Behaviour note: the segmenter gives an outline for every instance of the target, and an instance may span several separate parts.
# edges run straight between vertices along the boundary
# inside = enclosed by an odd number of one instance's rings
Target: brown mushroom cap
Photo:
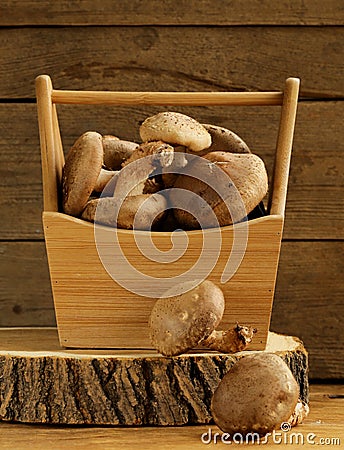
[[[133,152],[139,145],[130,141],[122,140],[117,137],[110,135],[103,135],[104,164],[107,168],[111,170],[120,170],[121,166],[124,161],[130,157]]]
[[[288,420],[293,412],[298,400],[299,392],[299,387],[287,364],[276,354],[261,352],[241,358],[222,379],[212,398],[211,409],[214,421],[224,432],[245,434],[251,432],[264,434],[280,427],[281,423]]]
[[[102,136],[96,132],[90,131],[81,135],[76,141],[68,153],[63,171],[62,183],[63,193],[62,203],[64,212],[74,216],[79,216],[83,210],[95,186],[102,167],[103,159],[103,155]]]
[[[118,213],[116,222],[115,213],[118,201],[115,197],[106,197],[92,200],[88,202],[82,214],[81,218],[92,222],[96,221],[101,224],[124,229],[133,229],[135,218],[140,208],[142,208],[135,224],[135,229],[140,230],[149,230],[156,227],[162,219],[167,208],[167,202],[165,197],[160,194],[141,194],[143,195],[130,196],[125,198]]]
[[[211,145],[211,136],[203,126],[193,118],[183,114],[175,112],[162,112],[147,118],[142,124],[140,128],[140,136],[143,141],[152,141],[161,140],[168,143],[185,146],[196,152],[203,150]]]
[[[173,356],[178,355],[194,347],[202,340],[209,336],[221,320],[224,310],[224,297],[222,292],[215,284],[210,281],[206,280],[195,288],[183,294],[172,297],[158,299],[153,307],[149,321],[150,333],[152,345],[161,353],[166,356]]]
[[[268,179],[264,163],[256,154],[237,154],[226,152],[212,152],[202,157],[212,163],[206,170],[201,160],[197,160],[190,163],[190,167],[195,173],[195,165],[200,165],[202,171],[208,170],[209,174],[205,179],[209,180],[209,185],[198,179],[184,175],[180,175],[173,186],[176,188],[190,190],[198,195],[207,202],[214,212],[218,220],[220,226],[231,225],[233,221],[226,204],[228,202],[232,212],[234,212],[235,221],[240,221],[257,206],[267,193],[268,185]],[[176,208],[174,212],[177,220],[186,229],[199,228],[198,221],[188,212],[178,208],[179,198],[180,193],[172,189],[170,193],[170,199],[172,206]],[[210,185],[218,186],[216,180],[214,182],[215,173],[212,165],[215,165],[224,171],[230,178],[229,185],[232,184],[237,188],[229,191],[229,198],[222,200]],[[213,219],[209,215],[209,223],[211,224]],[[204,224],[207,225],[207,218],[204,218]],[[241,200],[238,197],[237,192],[240,194]]]
[[[212,141],[211,145],[201,153],[204,154],[211,152],[220,151],[224,151],[234,153],[251,153],[249,148],[245,142],[236,134],[232,131],[223,127],[207,124],[202,124],[211,136]]]

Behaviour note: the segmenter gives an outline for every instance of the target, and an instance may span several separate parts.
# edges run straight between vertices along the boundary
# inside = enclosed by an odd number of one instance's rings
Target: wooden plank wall
[[[342,0],[249,0],[245,1],[195,0],[177,2],[171,0],[127,1],[105,0],[61,1],[55,2],[2,0],[0,4],[0,205],[2,222],[0,240],[0,326],[52,326],[55,322],[41,222],[42,198],[39,146],[34,86],[34,77],[45,72],[50,75],[56,88],[75,89],[148,90],[281,90],[288,75],[301,77],[301,89],[287,203],[286,220],[271,329],[296,335],[303,339],[310,354],[311,378],[342,378],[344,371],[343,230],[343,144],[344,80],[343,76],[344,6]],[[181,108],[204,122],[227,126],[243,137],[254,151],[263,157],[271,174],[278,123],[279,107],[249,108],[216,108]],[[59,111],[64,146],[67,150],[77,136],[89,129],[115,134],[128,139],[138,139],[138,123],[155,108],[129,107],[125,108],[62,106]]]

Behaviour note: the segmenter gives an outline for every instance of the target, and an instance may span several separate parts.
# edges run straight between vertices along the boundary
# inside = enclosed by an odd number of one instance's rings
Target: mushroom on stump
[[[152,345],[162,354],[166,356],[174,356],[179,355],[199,345],[207,346],[214,350],[231,353],[244,350],[251,341],[256,330],[254,328],[237,326],[229,331],[214,331],[222,319],[225,305],[223,291],[212,282],[207,280],[200,283],[197,287],[185,292],[185,283],[175,287],[174,292],[180,291],[185,293],[171,297],[157,299],[152,309],[149,321],[150,334]]]

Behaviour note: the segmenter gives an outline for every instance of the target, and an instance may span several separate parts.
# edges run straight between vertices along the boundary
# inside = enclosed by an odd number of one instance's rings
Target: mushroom
[[[251,153],[249,148],[245,142],[236,134],[234,132],[223,127],[207,124],[202,124],[209,133],[211,137],[212,142],[210,146],[201,153],[204,154],[211,152],[220,151],[224,151],[234,153]]]
[[[104,138],[97,132],[90,131],[82,134],[74,144],[68,153],[63,171],[63,178],[62,182],[63,190],[63,209],[65,213],[75,216],[79,216],[90,197],[92,191],[99,193],[103,191],[108,182],[119,172],[117,171],[108,170],[102,167],[104,154],[103,150]],[[111,136],[114,140],[119,138]]]
[[[157,176],[156,177],[152,177],[147,179],[144,184],[143,189],[143,194],[151,194],[156,193],[160,191],[164,188],[163,185],[161,178],[162,177]]]
[[[293,412],[287,421],[291,426],[295,426],[303,422],[304,419],[308,416],[309,412],[309,407],[307,403],[300,399],[299,399],[297,403]]]
[[[156,140],[158,141],[154,141],[143,143],[136,148],[132,153],[130,157],[122,164],[122,168],[126,166],[133,162],[148,156],[152,156],[151,162],[153,171],[157,167],[167,167],[171,165],[173,161],[174,153],[174,149],[172,146],[161,140]]]
[[[198,122],[194,119],[186,115],[176,112],[166,111],[147,118],[140,126],[140,136],[143,141],[152,141],[161,140],[170,144],[175,144],[187,147],[191,150],[197,152],[209,147],[211,144],[211,137],[207,130]]]
[[[211,410],[214,421],[224,432],[245,434],[254,432],[263,435],[280,427],[281,423],[286,422],[294,411],[299,395],[299,386],[286,363],[278,356],[272,353],[259,352],[252,355],[245,356],[235,363],[229,371],[223,378],[214,393],[211,403]]]
[[[178,355],[196,346],[203,339],[209,336],[221,320],[225,306],[223,293],[214,283],[206,280],[194,288],[180,295],[172,297],[158,299],[154,305],[149,320],[150,336],[153,346],[161,353],[166,356],[173,356]]]
[[[167,205],[166,198],[160,194],[143,194],[139,195],[126,197],[120,206],[119,212],[118,200],[113,197],[107,197],[90,200],[87,204],[82,214],[82,219],[101,224],[124,229],[133,229],[135,224],[135,229],[140,230],[151,230],[158,226],[163,218]]]
[[[235,327],[225,331],[219,330],[215,330],[205,339],[201,341],[201,345],[214,350],[225,353],[233,353],[244,350],[252,340],[253,336],[258,330],[255,328],[244,326],[240,326],[238,323]]]
[[[162,173],[161,177],[163,184],[164,188],[169,189],[167,188],[172,188],[174,184],[182,169],[186,167],[188,163],[188,159],[186,154],[187,148],[182,146],[174,146],[174,156],[172,164],[166,168],[162,168]]]
[[[127,140],[122,140],[115,136],[109,135],[104,135],[102,140],[104,153],[104,163],[107,169],[114,170],[120,170],[122,163],[131,156],[133,152],[139,145],[135,143]]]
[[[174,186],[180,190],[170,190],[170,199],[177,221],[186,229],[192,229],[199,228],[199,222],[189,211],[194,211],[198,206],[192,197],[189,210],[178,209],[178,204],[183,204],[180,199],[181,189],[189,190],[196,194],[209,205],[215,214],[219,226],[225,226],[241,220],[258,205],[267,193],[268,185],[268,179],[264,163],[256,154],[237,154],[226,152],[211,152],[201,158],[197,158],[188,164],[186,171],[176,179]],[[203,217],[202,227],[215,227],[213,217],[210,213]],[[227,176],[226,178],[218,171],[219,167]],[[204,214],[208,213],[204,209]]]
[[[79,216],[83,210],[95,186],[103,164],[103,154],[102,137],[99,133],[92,131],[88,131],[80,136],[76,141],[68,153],[63,170],[62,185],[62,202],[64,213],[75,216]]]
[[[108,183],[114,176],[118,176],[119,172],[120,171],[105,170],[107,169],[102,168],[100,172],[95,185],[93,189],[94,191],[99,193],[103,191],[105,187]]]
[[[152,142],[144,143],[135,149],[132,154],[122,165],[123,169],[120,171],[118,181],[118,187],[114,194],[116,196],[120,190],[123,192],[125,186],[129,184],[134,187],[131,190],[129,195],[139,195],[143,193],[148,193],[155,192],[163,187],[158,177],[154,177],[154,172],[156,172],[160,175],[163,169],[168,167],[172,164],[174,157],[174,148],[170,145],[162,141],[154,141]],[[137,184],[133,186],[133,182],[137,179]],[[131,164],[139,161],[139,163],[131,165]]]
[[[150,336],[152,344],[159,352],[166,356],[175,356],[193,348],[199,344],[203,346],[208,344],[214,350],[225,352],[234,352],[244,349],[251,340],[255,331],[251,328],[238,326],[227,332],[213,332],[222,319],[225,304],[223,293],[215,284],[207,280],[185,293],[185,282],[173,288],[184,293],[171,297],[158,299],[154,305],[149,320]]]

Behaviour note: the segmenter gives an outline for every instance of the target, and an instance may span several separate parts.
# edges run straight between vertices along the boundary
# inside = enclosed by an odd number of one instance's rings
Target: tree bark
[[[211,422],[210,403],[214,391],[222,378],[230,368],[245,352],[230,355],[213,352],[196,351],[176,357],[166,358],[153,351],[134,350],[130,351],[94,351],[62,350],[58,348],[56,330],[32,329],[21,332],[21,336],[16,338],[16,330],[6,331],[8,345],[6,351],[6,339],[0,340],[0,419],[23,422],[59,424],[130,425],[168,425],[205,424]],[[296,338],[270,333],[266,350],[278,354],[288,364],[300,386],[300,395],[303,400],[308,401],[308,357],[302,343]]]

